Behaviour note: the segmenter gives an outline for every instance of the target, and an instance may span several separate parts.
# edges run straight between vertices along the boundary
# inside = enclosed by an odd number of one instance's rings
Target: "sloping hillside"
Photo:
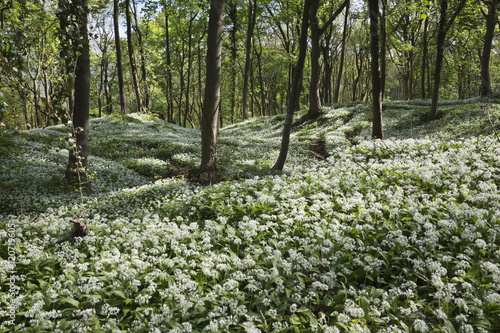
[[[500,142],[493,133],[500,125],[500,106],[486,99],[442,102],[440,119],[430,124],[424,118],[430,106],[428,101],[385,103],[384,122],[387,140],[370,141],[369,108],[366,104],[340,105],[326,108],[322,118],[312,121],[296,117],[289,158],[282,174],[269,170],[278,154],[283,116],[252,119],[221,129],[218,148],[220,182],[212,187],[200,187],[188,180],[199,164],[199,132],[170,125],[153,118],[136,115],[91,120],[90,182],[82,186],[83,195],[62,180],[67,157],[64,125],[14,134],[0,134],[0,211],[3,215],[0,232],[0,299],[6,320],[0,325],[0,332],[21,331],[103,332],[134,331],[181,332],[243,332],[427,332],[434,331],[463,332],[500,331]],[[73,233],[75,218],[89,227],[85,237]]]

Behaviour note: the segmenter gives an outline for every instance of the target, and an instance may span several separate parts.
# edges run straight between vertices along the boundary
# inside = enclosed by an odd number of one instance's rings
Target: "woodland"
[[[213,0],[209,1],[87,0],[0,0],[0,332],[383,332],[500,332],[500,57],[497,0],[448,0],[426,1],[398,0]]]

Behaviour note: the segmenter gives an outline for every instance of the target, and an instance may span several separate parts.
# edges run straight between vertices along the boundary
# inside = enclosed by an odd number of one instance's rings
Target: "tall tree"
[[[372,97],[372,111],[373,115],[372,126],[372,138],[384,139],[382,120],[382,95],[380,74],[379,65],[379,4],[378,0],[368,0],[370,23],[370,42],[371,64]]]
[[[143,110],[143,106],[141,92],[139,82],[137,67],[135,59],[134,48],[132,38],[131,14],[130,10],[130,0],[125,0],[126,12],[127,37],[128,52],[131,70],[132,79],[136,98],[136,102],[137,112],[141,113]]]
[[[338,71],[337,79],[334,92],[334,100],[333,98],[334,103],[338,103],[339,102],[339,98],[341,82],[343,72],[344,68],[344,64],[346,44],[346,40],[348,27],[349,9],[349,4],[348,2],[346,9],[346,11],[344,17],[344,21],[342,38],[341,51],[339,66]]]
[[[291,91],[288,97],[288,103],[281,144],[280,153],[276,162],[272,168],[278,170],[282,170],[286,161],[289,146],[290,136],[294,113],[299,104],[300,90],[303,74],[303,70],[306,56],[307,46],[307,38],[309,23],[308,16],[310,9],[312,0],[305,0],[303,8],[299,47],[299,54],[298,59],[293,71]]]
[[[212,184],[215,178],[216,172],[216,161],[217,157],[216,146],[220,100],[221,72],[221,64],[222,40],[223,24],[225,5],[226,0],[211,0],[211,4],[209,14],[209,20],[207,40],[206,78],[203,109],[202,110],[201,135],[202,146],[201,163],[198,180],[203,183]]]
[[[490,67],[490,57],[495,27],[498,20],[498,10],[499,0],[490,0],[489,2],[485,1],[488,7],[488,15],[485,14],[486,18],[486,31],[484,40],[483,49],[481,60],[481,96],[488,96],[493,92],[491,86],[489,69]]]
[[[236,101],[236,85],[237,63],[238,51],[237,38],[237,34],[239,26],[238,17],[238,8],[235,0],[228,0],[228,17],[230,21],[231,26],[230,33],[230,49],[231,57],[230,66],[231,70],[230,89],[230,105],[231,123],[234,123],[235,119]],[[242,114],[244,120],[249,116],[247,114]]]
[[[421,98],[423,99],[427,98],[426,90],[425,86],[427,69],[428,63],[427,59],[428,55],[428,40],[427,35],[429,23],[429,17],[427,13],[425,13],[423,37],[422,36],[423,42],[422,40],[423,47],[422,54],[421,87]]]
[[[186,92],[185,97],[186,95],[185,110],[183,123],[183,127],[186,127],[186,123],[188,116],[190,108],[190,89],[192,62],[192,28],[193,22],[196,18],[198,15],[198,13],[194,13],[192,17],[191,17],[189,21],[188,34],[187,49],[188,47],[188,65],[186,82]]]
[[[64,76],[65,80],[61,94],[62,93],[68,100],[67,110],[69,115],[73,112],[74,104],[74,91],[73,86],[74,72],[75,50],[76,46],[71,41],[75,39],[71,36],[74,32],[70,20],[71,6],[69,0],[58,0],[58,11],[57,15],[59,22],[60,40],[61,38],[60,47],[60,55],[63,60],[64,58]]]
[[[321,72],[321,63],[320,59],[321,55],[321,38],[327,28],[332,24],[335,19],[343,10],[348,4],[350,0],[345,0],[322,26],[319,25],[319,9],[321,4],[321,0],[311,0],[311,3],[309,20],[311,32],[311,71],[310,94],[310,105],[308,115],[311,118],[315,118],[319,116],[321,112],[320,82]]]
[[[134,18],[134,29],[136,32],[138,42],[140,58],[141,62],[140,66],[141,70],[141,80],[143,85],[144,101],[144,107],[147,111],[150,106],[150,102],[149,89],[147,79],[146,60],[144,48],[143,35],[140,28],[139,23],[138,16],[138,12],[135,0],[132,0],[133,7],[134,11],[133,10]]]
[[[167,118],[169,123],[175,123],[174,114],[173,93],[172,72],[171,55],[170,48],[169,25],[169,11],[165,2],[164,8],[165,14],[165,50],[166,54],[167,88],[167,114],[168,114]]]
[[[441,0],[439,24],[437,38],[437,44],[436,59],[434,77],[434,83],[432,95],[431,109],[429,113],[429,120],[434,121],[437,116],[440,83],[442,66],[444,58],[444,52],[446,36],[448,31],[451,27],[455,19],[461,11],[465,5],[466,0],[461,0],[457,7],[455,11],[452,15],[449,21],[447,17],[448,11],[448,0]]]
[[[248,115],[248,84],[250,75],[252,44],[253,32],[255,27],[256,19],[257,6],[257,2],[252,0],[248,0],[248,5],[247,32],[245,44],[245,64],[243,78],[242,104],[242,113],[244,120]]]
[[[125,92],[123,74],[122,58],[121,45],[121,41],[119,31],[119,0],[113,0],[113,15],[114,27],[115,41],[116,53],[117,63],[116,61],[119,90],[120,99],[121,113],[123,114],[127,113],[127,106]]]
[[[387,62],[387,0],[381,0],[382,4],[382,15],[380,21],[380,59],[380,84],[381,98],[383,102],[385,91],[386,82]]]
[[[66,173],[66,180],[71,181],[77,179],[81,180],[87,178],[87,167],[88,147],[89,125],[90,89],[90,59],[88,29],[87,25],[88,21],[88,0],[77,0],[73,2],[74,13],[77,19],[76,20],[79,31],[78,50],[78,56],[76,66],[76,72],[74,84],[75,90],[75,102],[73,114],[73,127],[76,133],[74,146],[69,149],[69,158]]]

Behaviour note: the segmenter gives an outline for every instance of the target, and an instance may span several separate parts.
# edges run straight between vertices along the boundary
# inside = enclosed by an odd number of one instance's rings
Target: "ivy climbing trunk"
[[[79,29],[79,38],[78,56],[76,66],[76,72],[74,84],[75,98],[75,103],[73,113],[73,126],[76,132],[75,139],[75,144],[69,150],[69,159],[66,172],[66,180],[71,181],[77,179],[81,180],[87,178],[88,137],[89,133],[89,112],[90,90],[90,67],[89,44],[88,30],[87,26],[88,20],[87,16],[88,0],[79,0],[74,2],[75,15],[77,18],[77,22]]]

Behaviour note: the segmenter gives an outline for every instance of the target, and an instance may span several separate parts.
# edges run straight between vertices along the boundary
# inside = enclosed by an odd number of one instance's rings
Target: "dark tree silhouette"
[[[88,21],[88,0],[78,0],[73,2],[74,13],[77,18],[77,23],[79,31],[79,37],[78,56],[76,66],[76,72],[74,85],[75,95],[73,115],[73,126],[75,130],[75,144],[69,151],[69,159],[66,174],[66,179],[71,182],[77,178],[80,180],[87,178],[86,169],[87,169],[88,147],[89,123],[90,82],[90,68],[89,45],[88,29],[87,25]]]
[[[204,102],[202,112],[201,131],[202,141],[202,153],[201,164],[198,178],[201,183],[212,184],[215,178],[216,172],[216,160],[217,156],[216,149],[216,143],[218,127],[218,120],[220,104],[221,68],[222,35],[225,4],[225,0],[212,0],[209,15],[209,22],[207,40],[206,75],[206,80],[204,98]]]

